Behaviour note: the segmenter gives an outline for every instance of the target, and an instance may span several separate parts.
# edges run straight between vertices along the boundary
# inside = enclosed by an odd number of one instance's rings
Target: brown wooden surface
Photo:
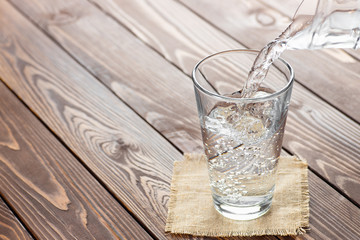
[[[134,237],[151,238],[144,230],[93,177],[50,133],[19,101],[6,87],[2,82],[0,84],[0,191],[3,198],[7,200],[12,207],[26,224],[36,238],[43,239],[101,239],[136,238]]]
[[[147,125],[142,120],[65,53],[10,6],[5,2],[1,2],[1,12],[0,17],[1,25],[7,24],[7,28],[2,30],[6,40],[2,43],[1,62],[2,78],[27,104],[87,165],[121,200],[128,199],[126,207],[133,211],[139,211],[138,218],[146,222],[153,233],[164,235],[162,226],[165,220],[172,161],[175,157],[181,158],[180,154]],[[120,211],[108,207],[104,210],[116,213],[115,217],[122,218]],[[98,221],[103,222],[100,217],[93,218]],[[144,144],[152,140],[153,144]],[[66,209],[65,202],[61,206]],[[131,196],[137,196],[136,201]]]
[[[164,229],[167,212],[167,204],[169,197],[170,180],[173,161],[182,159],[180,153],[130,109],[43,34],[6,2],[1,2],[1,8],[0,21],[3,27],[7,23],[7,28],[2,29],[2,39],[7,40],[2,42],[0,65],[0,69],[3,80],[44,122],[84,163],[109,189],[147,230],[158,239],[174,238],[179,239],[192,237],[165,234]],[[117,217],[121,217],[121,211],[107,207],[106,211],[114,212]],[[126,224],[119,222],[122,227],[131,227]],[[52,231],[51,225],[43,231]],[[136,237],[147,239],[140,235]],[[13,202],[18,205],[18,200]]]
[[[0,197],[0,239],[9,240],[13,239],[24,240],[29,240],[33,239],[31,236],[22,225],[13,213],[8,207],[2,199]]]
[[[359,218],[360,209],[351,203],[317,176],[310,170],[308,174],[310,201],[310,230],[307,234],[298,236],[289,236],[285,237],[281,236],[279,238],[283,240],[298,239],[305,239],[309,240],[318,239],[357,239],[360,234],[360,216]],[[288,156],[289,154],[283,151],[282,154]]]
[[[16,142],[21,143],[22,156],[29,155],[33,165],[25,172],[25,163],[16,160],[15,154],[0,158],[1,162],[20,170],[18,176],[3,166],[0,177],[9,181],[10,185],[0,184],[0,193],[15,210],[22,223],[39,239],[58,238],[70,238],[67,234],[92,233],[97,240],[103,231],[115,230],[108,235],[126,239],[150,239],[148,234],[157,239],[189,239],[194,237],[168,234],[164,233],[173,160],[181,160],[181,152],[201,151],[200,135],[191,79],[187,77],[196,62],[208,54],[225,49],[261,46],[274,37],[289,18],[274,6],[264,9],[264,3],[253,1],[223,1],[230,6],[227,10],[220,2],[190,1],[185,0],[180,3],[172,0],[152,1],[129,0],[99,1],[95,0],[55,1],[36,0],[31,1],[10,0],[11,4],[0,0],[0,78],[27,106],[20,104],[4,85],[1,89],[8,98],[0,109],[12,108],[12,114],[0,115],[0,119],[9,130],[17,135]],[[316,83],[308,83],[308,73],[313,66],[304,66],[300,72],[295,68],[299,82],[294,88],[284,144],[287,150],[308,160],[313,172],[309,171],[311,220],[311,230],[299,239],[357,239],[360,234],[359,186],[360,130],[357,111],[349,111],[358,103],[356,99],[348,107],[343,101],[358,93],[359,62],[341,50],[315,54],[311,61],[318,64],[319,72],[325,75]],[[332,88],[320,93],[315,84],[324,84],[324,78],[339,78],[330,71],[342,71],[344,79],[329,84],[340,89],[346,83],[350,89],[339,95]],[[73,202],[73,212],[63,213],[50,193],[62,188]],[[260,13],[269,11],[276,21],[275,26],[258,25],[256,10]],[[254,33],[238,37],[234,23],[240,19],[245,23],[238,30]],[[83,226],[83,211],[93,214],[92,224]],[[299,64],[307,57],[303,52],[290,58],[298,59],[292,64]],[[38,122],[27,108],[49,128],[51,132]],[[55,179],[46,186],[43,182],[51,176]],[[25,200],[19,200],[13,192],[20,192]],[[351,62],[335,65],[341,58]],[[79,228],[64,228],[70,222]],[[255,239],[278,239],[268,236]],[[8,136],[3,142],[10,146]],[[259,29],[264,30],[264,35],[258,34]],[[26,185],[27,178],[34,185]],[[37,168],[42,174],[34,174]],[[45,220],[39,225],[38,219]],[[76,235],[81,239],[87,236]]]
[[[159,131],[176,145],[184,151],[196,151],[200,145],[197,124],[198,120],[194,102],[191,81],[168,64],[155,53],[149,51],[147,47],[136,41],[134,37],[113,21],[98,14],[96,10],[86,4],[86,23],[92,26],[91,28],[79,24],[82,18],[75,24],[64,25],[42,18],[39,8],[45,3],[38,4],[19,5],[24,11],[70,52],[77,52],[73,55],[102,81],[133,108]],[[360,130],[357,124],[337,110],[327,104],[303,87],[295,84],[292,100],[292,105],[288,120],[286,140],[284,146],[291,152],[309,160],[311,167],[320,173],[354,200],[360,202],[360,192],[356,190],[360,185],[360,164],[359,160],[360,150]],[[197,17],[184,7],[173,1],[160,1],[152,2],[119,0],[116,2],[98,1],[99,6],[123,23],[138,36],[185,72],[190,73],[193,66],[202,56],[200,52],[207,54],[223,49],[238,48],[242,46]],[[69,4],[61,2],[55,7],[49,4],[46,10],[48,16],[57,14],[57,9],[70,9]],[[122,44],[107,50],[103,47],[116,42],[119,38],[123,39]],[[106,31],[114,33],[106,37],[102,35],[104,21],[106,24]],[[181,102],[164,101],[160,97],[181,99]],[[72,41],[64,40],[63,35],[77,36]],[[143,66],[148,66],[146,74],[138,71]],[[71,15],[76,15],[80,10],[72,10]],[[169,16],[179,21],[168,22]],[[188,145],[184,139],[193,139]],[[192,26],[192,22],[197,22],[197,26]],[[139,81],[144,87],[139,89]],[[162,38],[167,40],[160,45]],[[131,74],[133,81],[127,79]],[[343,127],[342,131],[338,128],[339,124]],[[197,33],[200,37],[192,38]],[[169,121],[176,122],[169,126]],[[175,35],[173,29],[179,30]],[[187,21],[180,21],[183,17]],[[96,57],[89,58],[89,54]],[[123,58],[130,59],[124,62]],[[142,57],[146,54],[146,60]],[[184,67],[183,63],[189,64]],[[199,145],[195,145],[195,140]]]

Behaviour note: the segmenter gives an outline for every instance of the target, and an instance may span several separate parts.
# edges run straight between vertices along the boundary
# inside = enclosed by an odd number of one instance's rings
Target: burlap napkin
[[[279,161],[276,184],[273,201],[270,211],[260,218],[248,221],[239,221],[228,219],[219,214],[214,208],[210,189],[205,156],[198,154],[185,154],[183,161],[178,161],[174,163],[173,175],[171,185],[171,193],[165,230],[167,232],[196,235],[201,236],[243,236],[266,235],[293,235],[304,233],[305,229],[309,227],[309,200],[307,174],[307,163],[295,157],[281,157]]]

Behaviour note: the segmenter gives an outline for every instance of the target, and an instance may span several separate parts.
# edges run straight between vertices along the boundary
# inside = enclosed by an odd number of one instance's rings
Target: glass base
[[[270,208],[272,200],[272,197],[268,198],[255,205],[240,205],[230,204],[218,201],[215,197],[214,199],[213,197],[215,208],[219,213],[225,217],[236,220],[250,220],[255,219],[267,213]]]

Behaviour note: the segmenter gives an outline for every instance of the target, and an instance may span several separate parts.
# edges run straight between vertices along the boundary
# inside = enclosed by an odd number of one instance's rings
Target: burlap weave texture
[[[184,160],[175,162],[171,186],[171,193],[168,211],[168,216],[165,231],[175,233],[189,234],[201,236],[243,236],[266,235],[294,235],[302,233],[309,227],[309,200],[307,174],[307,163],[295,157],[281,157],[279,161],[274,196],[271,208],[265,215],[257,219],[246,221],[237,221],[225,218],[214,209],[210,189],[205,156],[198,154],[184,154]]]

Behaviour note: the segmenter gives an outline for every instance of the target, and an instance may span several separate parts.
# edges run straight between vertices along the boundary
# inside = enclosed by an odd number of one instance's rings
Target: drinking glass
[[[250,98],[239,98],[239,91],[243,86],[258,52],[251,50],[231,50],[214,54],[203,59],[195,67],[192,74],[205,154],[207,158],[209,177],[213,200],[216,210],[226,217],[239,220],[249,220],[259,217],[267,212],[271,205],[275,184],[275,177],[277,165],[281,150],[284,131],[294,78],[293,70],[287,62],[280,58],[273,63],[264,82],[255,94]]]

